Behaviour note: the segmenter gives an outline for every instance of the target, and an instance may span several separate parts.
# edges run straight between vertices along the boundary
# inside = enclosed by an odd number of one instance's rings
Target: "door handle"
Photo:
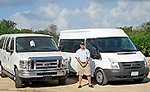
[[[4,56],[4,59],[6,59],[6,56]]]

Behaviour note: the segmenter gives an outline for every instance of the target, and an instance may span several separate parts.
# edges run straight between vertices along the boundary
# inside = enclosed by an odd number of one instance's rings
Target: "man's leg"
[[[89,74],[87,77],[89,85],[92,85],[91,78],[91,76]]]
[[[81,85],[82,81],[82,77],[83,76],[79,75],[79,85]]]
[[[94,88],[94,86],[92,84],[91,80],[91,76],[89,74],[87,77],[89,83],[89,87]]]

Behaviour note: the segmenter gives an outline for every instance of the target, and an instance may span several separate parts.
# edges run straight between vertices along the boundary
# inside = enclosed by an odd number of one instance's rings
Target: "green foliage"
[[[4,20],[4,19],[0,21],[0,35],[4,34],[8,34],[21,33],[32,33],[32,30],[28,29],[20,29],[16,28],[16,24],[17,25],[14,21],[8,20]]]
[[[150,22],[146,22],[148,23],[144,23],[138,27],[134,29],[131,27],[124,27],[120,28],[123,29],[130,37],[133,42],[137,48],[139,50],[146,56],[150,56]]]
[[[130,35],[130,37],[133,42],[138,49],[139,50],[146,56],[149,56],[150,54],[150,33],[148,34],[142,34],[134,35]]]

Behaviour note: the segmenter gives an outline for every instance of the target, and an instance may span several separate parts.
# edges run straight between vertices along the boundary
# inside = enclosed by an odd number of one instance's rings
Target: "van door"
[[[15,50],[14,52],[14,38],[11,38],[10,42],[7,48],[8,49],[7,52],[9,60],[8,61],[9,69],[10,71],[9,72],[13,74],[14,72],[14,63],[16,62],[16,58],[13,57],[15,57],[14,54]]]
[[[11,67],[10,69],[10,62],[9,64],[10,58],[11,53],[7,51],[8,49],[9,44],[11,39],[9,36],[7,39],[6,37],[5,44],[3,50],[3,65],[4,63],[3,68],[4,66],[5,70],[10,71]]]

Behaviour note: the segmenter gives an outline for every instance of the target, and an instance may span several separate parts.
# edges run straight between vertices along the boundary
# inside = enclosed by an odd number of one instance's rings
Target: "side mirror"
[[[92,51],[91,53],[91,57],[94,59],[100,59],[101,61],[102,58],[99,52],[97,51]]]

